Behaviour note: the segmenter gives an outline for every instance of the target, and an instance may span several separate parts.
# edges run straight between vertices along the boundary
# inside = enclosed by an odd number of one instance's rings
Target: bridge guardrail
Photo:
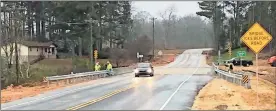
[[[67,84],[71,84],[70,83],[83,81],[97,79],[97,78],[101,78],[106,77],[108,73],[110,73],[111,72],[104,70],[100,71],[87,72],[79,73],[75,73],[75,74],[71,72],[71,74],[57,76],[53,76],[45,77],[44,82],[47,82],[47,85],[51,84],[52,82],[56,82],[58,85],[60,81],[64,81],[66,85]],[[127,73],[131,73],[133,70],[133,69],[128,67],[124,67],[122,68],[114,68],[112,72],[111,73],[113,75],[118,75]]]
[[[233,83],[244,87],[248,89],[252,88],[251,87],[250,83],[252,76],[252,75],[247,74],[243,72],[241,73],[233,73],[229,71],[229,72],[222,70],[220,70],[218,66],[217,67],[215,63],[212,63],[212,71],[214,75],[227,81]]]

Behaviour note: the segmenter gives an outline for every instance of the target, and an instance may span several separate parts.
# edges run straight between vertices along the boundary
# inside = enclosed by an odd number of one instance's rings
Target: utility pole
[[[93,56],[93,29],[92,22],[91,20],[90,29],[90,35],[91,33],[90,38],[90,57],[91,65],[93,66],[94,65]]]
[[[216,25],[215,28],[215,37],[217,40],[217,48],[220,53],[220,48],[219,39],[217,33],[218,29],[217,31],[218,27]],[[214,13],[215,17],[214,15],[215,19],[214,17],[215,22],[217,22],[217,2],[215,2],[215,15]]]
[[[3,65],[2,67],[3,63],[3,59],[2,61],[3,57],[2,59],[2,52],[1,54],[2,50],[2,31],[0,31],[0,79],[1,81],[0,82],[2,83],[2,77]],[[2,28],[2,19],[0,19],[0,25],[1,23],[0,28],[1,30]],[[1,7],[2,7],[0,3],[0,15],[3,15],[2,14]],[[3,86],[1,85],[0,84],[0,89],[3,89],[1,87]],[[2,17],[3,16],[1,16],[1,17]]]
[[[90,38],[90,58],[92,68],[94,65],[93,54],[94,50],[93,45],[93,22],[92,15],[94,10],[94,6],[93,8],[94,4],[92,0],[91,2],[91,10],[90,15],[91,13],[90,18],[90,35],[91,33]]]
[[[214,29],[215,33],[215,37],[217,40],[217,48],[219,52],[219,40],[217,36],[217,26],[215,26],[215,31]],[[215,2],[215,7],[214,20],[216,23],[216,17],[217,19],[216,15],[217,17],[216,11],[217,13],[217,2]]]
[[[152,19],[153,25],[152,23],[153,27],[153,30],[152,28],[153,32],[152,34],[154,35],[152,35],[153,37],[152,43],[153,41],[152,45],[153,43],[152,49],[153,47],[152,51],[153,49],[152,54],[153,52],[153,57],[154,59],[154,55],[155,41],[155,29],[154,31],[155,27],[155,19],[157,19],[153,17]]]
[[[205,36],[204,39],[205,44],[205,48],[207,48],[207,36]],[[204,32],[206,32],[206,28],[205,27],[203,28]]]

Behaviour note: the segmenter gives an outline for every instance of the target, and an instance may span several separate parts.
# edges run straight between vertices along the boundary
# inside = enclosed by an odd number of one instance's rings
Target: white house
[[[19,62],[19,63],[28,62],[32,62],[39,59],[44,58],[56,58],[57,50],[57,46],[52,42],[45,42],[27,41],[23,41],[19,43],[18,44]],[[11,58],[12,62],[13,63],[15,59],[15,52],[14,47],[15,49],[15,45],[13,42],[12,44],[8,44],[4,46],[1,48],[1,52],[2,56],[9,58]],[[12,56],[10,56],[11,53],[9,52],[13,52]],[[11,49],[13,50],[10,50]]]

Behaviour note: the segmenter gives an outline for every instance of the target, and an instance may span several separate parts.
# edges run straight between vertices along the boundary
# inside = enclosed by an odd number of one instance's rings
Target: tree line
[[[131,37],[134,37],[142,35],[147,35],[153,39],[153,33],[154,31],[155,48],[162,49],[181,49],[198,48],[213,47],[214,42],[213,44],[214,39],[213,35],[212,23],[205,21],[199,16],[190,14],[192,15],[181,16],[176,14],[177,10],[176,9],[173,5],[166,8],[157,15],[159,16],[152,16],[149,12],[145,11],[139,11],[135,13],[137,14],[133,14],[133,26],[131,32],[133,36]],[[152,19],[155,18],[154,20]],[[131,38],[134,39],[136,38]]]
[[[109,40],[109,45],[114,46],[121,46],[125,40],[128,35],[129,29],[132,23],[130,10],[131,8],[130,2],[126,1],[101,1],[95,2],[84,1],[80,2],[66,1],[63,2],[59,1],[26,1],[10,2],[1,1],[1,13],[4,17],[3,18],[2,26],[8,26],[6,27],[2,27],[2,31],[4,38],[8,38],[11,30],[12,22],[16,20],[12,18],[21,18],[16,21],[20,21],[20,37],[25,40],[46,41],[53,41],[59,44],[61,51],[68,52],[72,45],[76,47],[73,48],[79,47],[79,53],[81,56],[81,51],[88,53],[89,51],[88,47],[89,47],[91,36],[91,32],[92,30],[93,44],[95,48],[101,49],[103,43]],[[17,15],[15,16],[15,12]]]
[[[78,2],[68,1],[1,1],[1,50],[4,50],[4,54],[0,54],[1,55],[6,55],[1,57],[1,67],[3,75],[1,79],[4,80],[8,83],[13,83],[20,84],[20,79],[29,78],[28,72],[30,64],[24,65],[19,64],[19,58],[20,60],[18,44],[25,40],[43,42],[52,41],[58,45],[58,52],[65,53],[72,52],[73,55],[77,54],[81,56],[83,54],[87,55],[92,52],[92,48],[100,50],[105,46],[123,48],[127,37],[129,36],[129,30],[132,25],[131,12],[131,4],[127,1],[80,1]],[[8,52],[15,52],[11,53]]]
[[[213,31],[216,39],[215,40],[216,46],[213,48],[217,49],[221,48],[224,49],[226,45],[226,42],[230,41],[232,43],[232,47],[240,47],[245,45],[240,41],[240,37],[256,22],[257,22],[263,26],[272,36],[275,36],[276,28],[276,2],[274,1],[201,1],[203,2],[198,2],[199,6],[202,11],[197,12],[196,14],[207,18],[211,20],[213,25]],[[271,52],[275,51],[276,45],[276,39],[273,39],[271,43],[265,48]]]

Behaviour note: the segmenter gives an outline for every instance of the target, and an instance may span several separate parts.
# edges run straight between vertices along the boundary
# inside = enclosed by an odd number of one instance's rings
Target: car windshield
[[[146,68],[150,67],[150,64],[148,63],[139,63],[138,66],[138,68]]]
[[[231,61],[234,60],[238,60],[238,58],[234,58],[230,59]]]

